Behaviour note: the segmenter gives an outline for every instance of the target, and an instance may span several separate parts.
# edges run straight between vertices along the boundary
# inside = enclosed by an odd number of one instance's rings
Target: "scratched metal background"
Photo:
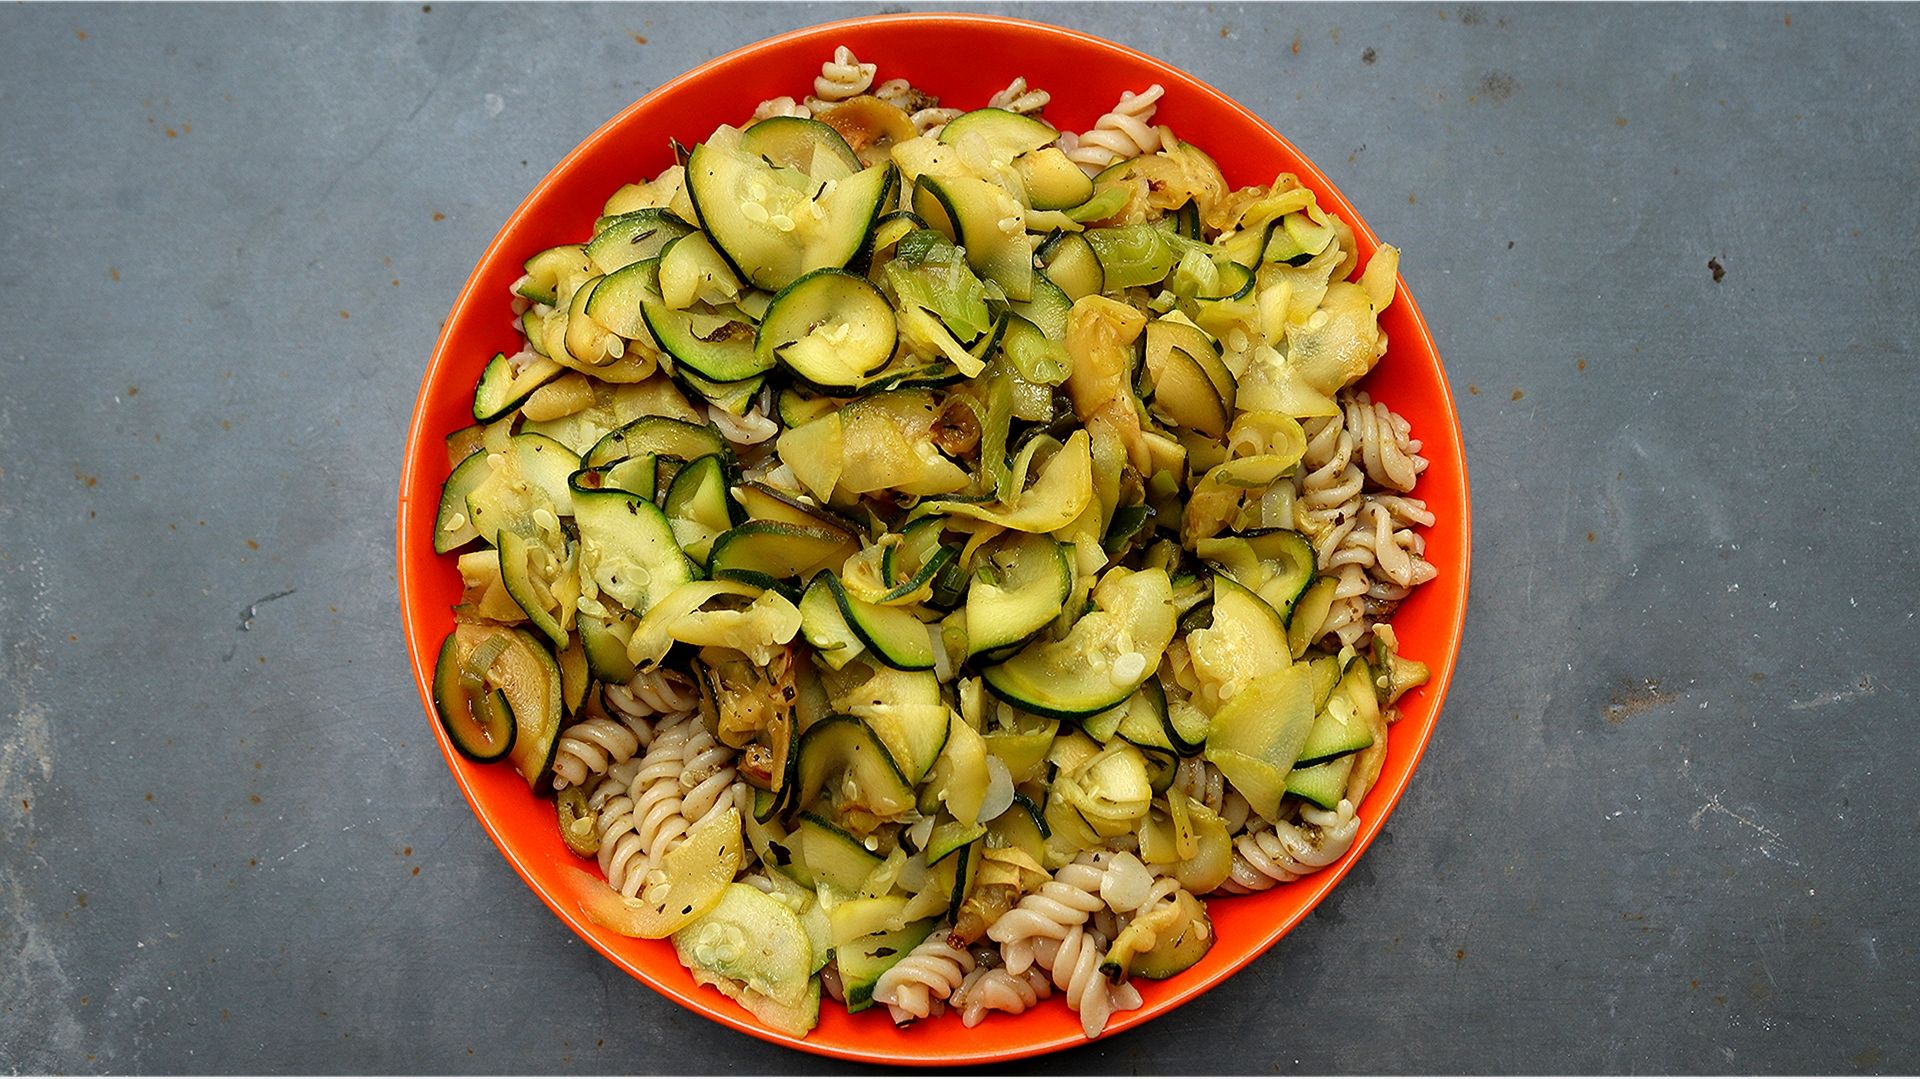
[[[1109,35],[1200,73],[1286,131],[1406,254],[1405,273],[1439,335],[1467,428],[1479,541],[1466,650],[1440,734],[1390,828],[1332,900],[1251,971],[1159,1023],[1047,1062],[1057,1071],[1915,1072],[1916,982],[1915,477],[1920,21],[1912,7],[1180,6],[996,6]],[[770,1049],[667,1004],[577,943],[508,871],[457,796],[431,744],[401,655],[391,568],[391,509],[404,421],[440,317],[501,218],[551,162],[623,104],[694,63],[776,31],[873,7],[452,5],[0,8],[0,377],[0,1072],[831,1071],[833,1063]]]

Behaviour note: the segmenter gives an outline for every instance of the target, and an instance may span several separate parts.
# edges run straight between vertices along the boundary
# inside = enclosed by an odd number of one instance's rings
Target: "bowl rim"
[[[694,67],[638,97],[599,126],[549,169],[507,216],[477,260],[451,306],[420,381],[407,431],[396,510],[396,588],[409,664],[430,727],[459,790],[489,838],[529,889],[579,938],[620,969],[691,1012],[770,1043],[811,1054],[867,1063],[937,1067],[1011,1062],[1094,1043],[1076,1032],[1013,1047],[912,1056],[819,1043],[773,1031],[718,1007],[698,988],[692,994],[662,982],[602,944],[576,907],[545,886],[482,806],[470,781],[455,765],[451,743],[433,711],[430,671],[421,665],[411,615],[417,579],[409,560],[412,544],[406,528],[408,506],[420,498],[439,499],[418,463],[421,454],[442,444],[438,433],[426,431],[429,391],[451,351],[451,330],[460,314],[475,300],[483,270],[498,257],[517,221],[564,175],[653,100],[766,50],[836,31],[879,24],[970,25],[1005,28],[1075,42],[1132,59],[1189,81],[1211,110],[1230,112],[1268,133],[1299,165],[1292,170],[1308,188],[1345,205],[1348,224],[1377,248],[1379,239],[1315,163],[1263,118],[1202,79],[1152,55],[1084,31],[1035,20],[981,13],[932,10],[843,19],[804,26],[742,45]],[[1297,910],[1265,927],[1246,952],[1223,966],[1138,1010],[1113,1016],[1100,1037],[1112,1036],[1175,1010],[1247,968],[1283,939],[1336,888],[1383,829],[1412,781],[1446,704],[1463,637],[1471,582],[1471,489],[1459,413],[1433,336],[1404,279],[1396,275],[1395,306],[1402,305],[1440,373],[1438,405],[1460,449],[1457,496],[1460,545],[1456,562],[1439,568],[1460,581],[1458,601],[1448,613],[1427,689],[1433,714],[1413,743],[1406,776],[1397,786],[1377,792],[1384,798],[1348,852],[1334,864],[1295,883],[1308,888]]]

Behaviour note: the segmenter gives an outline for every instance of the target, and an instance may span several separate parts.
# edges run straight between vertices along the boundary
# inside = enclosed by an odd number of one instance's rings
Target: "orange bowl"
[[[1166,86],[1157,119],[1215,156],[1231,185],[1263,184],[1292,171],[1354,229],[1365,263],[1379,242],[1360,216],[1304,156],[1258,117],[1202,82],[1149,56],[1083,33],[1027,21],[979,15],[921,13],[825,24],[762,41],[713,60],[662,86],[615,116],[558,163],[511,214],[465,283],[427,367],[410,426],[398,505],[398,589],[408,653],[429,721],[456,782],[507,860],[564,923],[619,967],[687,1008],[765,1040],[805,1051],[886,1064],[958,1065],[1010,1060],[1083,1044],[1079,1022],[1058,996],[1021,1016],[996,1015],[969,1031],[952,1015],[896,1030],[880,1008],[853,1017],[829,1003],[818,1027],[804,1040],[774,1032],[715,991],[696,986],[667,942],[624,938],[590,923],[568,897],[561,870],[582,863],[561,844],[551,802],[532,796],[511,768],[477,766],[458,756],[432,713],[430,675],[461,588],[453,557],[434,554],[431,539],[440,488],[449,471],[442,438],[470,421],[473,384],[489,356],[521,346],[507,309],[508,290],[530,253],[587,235],[605,197],[625,182],[651,177],[672,162],[669,136],[691,146],[722,123],[739,123],[762,98],[802,93],[837,44],[960,107],[978,107],[1017,74],[1055,94],[1046,116],[1063,129],[1085,130],[1125,89]],[[1390,337],[1390,350],[1366,382],[1369,391],[1408,418],[1430,464],[1416,491],[1436,514],[1426,552],[1440,576],[1414,593],[1392,617],[1404,652],[1431,665],[1432,681],[1404,698],[1382,775],[1360,809],[1364,824],[1350,854],[1316,874],[1261,894],[1209,903],[1218,943],[1201,962],[1173,979],[1139,982],[1145,1006],[1113,1018],[1108,1033],[1132,1028],[1198,996],[1262,955],[1335,887],[1379,831],[1405,789],[1434,728],[1457,655],[1467,599],[1470,504],[1458,421],[1435,345],[1403,280],[1381,322]]]

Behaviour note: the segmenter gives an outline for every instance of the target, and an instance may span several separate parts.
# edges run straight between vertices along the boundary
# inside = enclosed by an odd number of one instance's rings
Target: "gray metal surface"
[[[1467,431],[1478,538],[1466,649],[1437,739],[1387,832],[1328,903],[1250,971],[1156,1024],[1046,1062],[1050,1071],[1916,1071],[1915,710],[1915,326],[1920,19],[1910,7],[1171,6],[993,8],[1093,30],[1196,71],[1283,129],[1407,255],[1403,270],[1441,342]],[[440,317],[505,213],[557,157],[627,102],[694,63],[771,33],[872,7],[454,5],[372,7],[11,6],[0,10],[0,373],[0,1071],[831,1071],[834,1063],[769,1048],[670,1005],[578,944],[512,875],[458,797],[430,740],[401,651],[390,553],[402,428]]]

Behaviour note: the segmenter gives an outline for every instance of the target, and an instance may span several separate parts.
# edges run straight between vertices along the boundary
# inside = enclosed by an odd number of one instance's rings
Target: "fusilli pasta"
[[[872,84],[877,68],[874,64],[860,62],[850,49],[843,45],[837,47],[832,59],[824,63],[813,84],[815,96],[826,102],[838,102],[865,92]]]
[[[1025,78],[1016,76],[1007,87],[991,96],[988,102],[989,107],[1002,109],[1019,114],[1028,115],[1040,112],[1051,101],[1051,96],[1047,91],[1029,87]]]
[[[1032,1007],[1040,1000],[1051,997],[1052,985],[1046,974],[1037,968],[1029,969],[1024,975],[1016,975],[1001,967],[978,966],[969,974],[950,999],[950,1004],[961,1012],[963,1025],[970,1028],[979,1024],[989,1011],[1018,1014]]]
[[[589,778],[605,774],[609,767],[628,759],[652,742],[653,728],[648,719],[619,712],[617,720],[599,706],[599,694],[593,694],[584,719],[563,730],[557,746],[553,768],[553,787],[557,790],[584,785]]]
[[[934,930],[924,941],[886,971],[874,985],[873,1000],[887,1006],[894,1021],[899,1024],[927,1017],[952,995],[976,965],[971,952],[949,944],[947,929],[942,927]]]
[[[1140,94],[1126,90],[1114,107],[1099,118],[1093,128],[1083,133],[1063,135],[1061,144],[1070,158],[1091,176],[1118,161],[1157,151],[1162,143],[1160,131],[1150,124],[1165,89],[1156,83]]]
[[[1356,837],[1360,821],[1351,802],[1342,799],[1335,810],[1327,811],[1309,805],[1300,809],[1301,824],[1280,822],[1237,838],[1232,873],[1220,891],[1236,895],[1267,889],[1278,883],[1286,883],[1331,864],[1346,854]]]

